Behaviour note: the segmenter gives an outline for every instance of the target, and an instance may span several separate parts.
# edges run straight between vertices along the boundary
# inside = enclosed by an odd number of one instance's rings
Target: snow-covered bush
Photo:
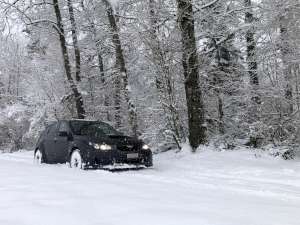
[[[23,137],[25,133],[26,133],[28,129],[30,124],[29,120],[30,114],[26,106],[19,104],[13,104],[1,109],[0,116],[0,143],[1,149],[5,149],[9,151],[15,151],[23,148],[24,146]]]

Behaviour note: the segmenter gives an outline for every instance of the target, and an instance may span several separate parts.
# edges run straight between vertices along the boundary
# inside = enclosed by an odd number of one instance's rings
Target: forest
[[[0,0],[0,149],[11,152],[21,149],[32,149],[42,129],[53,120],[74,118],[105,121],[122,131],[145,140],[157,152],[181,148],[187,142],[195,152],[200,145],[210,144],[221,149],[233,149],[237,146],[242,145],[257,148],[282,147],[293,150],[298,148],[300,135],[300,0],[114,0]]]
[[[0,0],[0,225],[300,225],[300,0]]]

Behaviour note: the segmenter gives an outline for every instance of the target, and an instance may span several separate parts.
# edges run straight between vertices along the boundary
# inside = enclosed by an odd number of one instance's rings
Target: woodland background
[[[299,113],[300,103],[300,6],[299,0],[162,0],[123,0],[117,1],[97,0],[0,0],[0,148],[11,152],[22,148],[31,149],[44,126],[54,120],[66,118],[76,118],[97,119],[108,122],[122,131],[141,137],[159,152],[179,147],[188,140],[194,150],[201,144],[210,143],[219,148],[230,149],[242,144],[254,147],[283,146],[292,149],[298,148],[300,133]]]

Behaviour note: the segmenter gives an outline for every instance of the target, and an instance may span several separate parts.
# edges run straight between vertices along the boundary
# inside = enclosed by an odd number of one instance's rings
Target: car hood
[[[103,143],[111,145],[116,145],[117,147],[126,145],[137,146],[142,145],[142,141],[137,139],[137,138],[121,135],[108,135],[107,137],[99,138],[90,138],[91,142],[96,143]]]

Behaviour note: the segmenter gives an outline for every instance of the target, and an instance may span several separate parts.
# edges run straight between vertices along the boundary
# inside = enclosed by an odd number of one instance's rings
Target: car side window
[[[49,127],[48,134],[49,137],[55,137],[57,132],[57,123],[54,124]]]
[[[58,128],[59,132],[68,132],[69,130],[68,124],[66,122],[62,121],[61,123],[60,121],[59,130]]]
[[[53,125],[51,125],[47,127],[45,133],[47,135],[49,135],[50,131],[50,130]]]

